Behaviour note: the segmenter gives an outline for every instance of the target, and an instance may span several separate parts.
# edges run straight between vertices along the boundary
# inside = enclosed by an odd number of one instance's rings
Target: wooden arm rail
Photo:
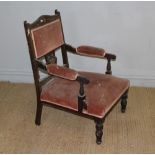
[[[74,54],[78,54],[76,52],[76,48],[75,48],[72,46],[68,44],[65,44],[65,49],[69,52]]]
[[[68,44],[65,44],[65,47],[67,51],[72,53],[75,54],[83,56],[86,56],[98,58],[107,59],[107,63],[106,72],[104,73],[108,74],[112,74],[111,67],[111,61],[114,60],[112,61],[116,60],[116,55],[110,53],[106,53],[104,49],[94,47],[90,46],[81,46],[77,48],[77,49],[72,46]]]
[[[87,47],[87,54],[84,55],[83,53],[83,56],[91,56],[92,55],[92,57],[95,57],[99,58],[99,56],[97,56],[97,54],[100,55],[100,57],[100,58],[107,59],[116,60],[116,55],[110,53],[106,53],[104,49],[94,47],[90,46],[84,46]],[[78,50],[74,47],[68,44],[65,44],[65,47],[67,51],[71,53],[79,55],[77,54],[81,55],[76,51]],[[93,50],[97,50],[97,51],[96,57],[95,55],[93,51]],[[88,51],[89,49],[90,51],[91,52]],[[101,56],[101,55],[105,55],[103,56]],[[82,46],[78,47],[79,48]],[[91,54],[92,52],[93,54]]]

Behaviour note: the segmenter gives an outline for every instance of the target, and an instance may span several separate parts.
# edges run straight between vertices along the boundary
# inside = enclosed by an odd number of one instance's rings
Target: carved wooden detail
[[[95,131],[96,137],[96,142],[97,144],[101,144],[102,142],[103,131],[103,127],[104,119],[95,119],[96,127],[96,133]]]

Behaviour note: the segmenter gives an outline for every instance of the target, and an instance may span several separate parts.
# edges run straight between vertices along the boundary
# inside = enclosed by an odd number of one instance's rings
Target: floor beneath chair
[[[120,111],[120,103],[116,106],[106,119],[104,125],[104,130],[103,143],[100,145],[96,145],[95,140],[95,126],[93,121],[82,117],[76,116],[72,114],[48,107],[44,107],[42,117],[42,123],[39,127],[34,124],[36,106],[35,91],[33,84],[16,84],[4,82],[0,82],[0,153],[155,153],[155,88],[144,88],[132,87],[130,90],[127,111],[124,115]]]

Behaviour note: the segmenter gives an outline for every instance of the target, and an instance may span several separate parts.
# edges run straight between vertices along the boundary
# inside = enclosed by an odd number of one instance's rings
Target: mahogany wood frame
[[[48,105],[53,107],[59,109],[70,112],[74,114],[88,118],[94,120],[96,124],[96,142],[97,144],[101,144],[102,140],[103,130],[103,123],[106,117],[113,108],[102,118],[98,118],[94,116],[90,116],[81,112],[83,109],[87,109],[87,104],[86,106],[85,99],[86,97],[84,91],[84,85],[89,83],[89,80],[85,78],[78,76],[76,80],[80,83],[80,88],[78,98],[78,111],[75,111],[46,102],[42,102],[40,99],[40,95],[42,86],[50,79],[54,76],[49,75],[45,78],[42,80],[40,80],[39,73],[39,71],[44,71],[42,72],[47,73],[46,66],[48,64],[53,64],[57,63],[57,59],[55,55],[56,48],[55,50],[50,52],[42,57],[38,59],[36,59],[34,53],[33,42],[30,36],[30,30],[37,27],[41,26],[49,22],[59,19],[61,20],[60,12],[56,10],[55,11],[55,15],[43,15],[39,17],[36,21],[30,24],[25,21],[24,22],[25,31],[28,45],[31,62],[34,78],[37,100],[37,106],[35,122],[37,126],[41,124],[41,117],[43,105]],[[60,47],[59,48],[61,49],[63,61],[63,65],[67,68],[69,68],[69,64],[68,59],[67,52],[72,52],[70,53],[77,54],[76,49],[70,45],[69,45],[65,43]],[[104,57],[107,61],[106,74],[112,74],[111,67],[111,62],[112,60],[116,60],[116,56],[112,54],[108,53],[106,53]],[[121,104],[121,112],[125,112],[126,107],[127,103],[127,96],[128,92],[127,90],[117,102],[121,99],[122,99]],[[42,62],[43,58],[46,62],[46,65]],[[63,32],[63,36],[64,38],[64,34]]]

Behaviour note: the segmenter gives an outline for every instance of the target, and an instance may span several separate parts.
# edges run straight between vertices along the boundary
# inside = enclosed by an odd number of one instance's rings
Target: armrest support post
[[[80,88],[78,98],[78,112],[80,112],[80,114],[83,110],[84,109],[82,108],[87,109],[87,104],[86,106],[85,100],[86,96],[84,92],[84,85],[81,81],[80,84]]]
[[[104,49],[94,47],[90,46],[81,46],[77,48],[72,47],[71,45],[65,44],[66,49],[67,51],[72,53],[74,54],[86,56],[99,58],[104,59],[108,60],[107,61],[106,74],[112,74],[111,67],[111,61],[115,61],[116,59],[116,55],[110,53],[106,53]]]
[[[107,60],[106,74],[112,74],[111,67],[111,63],[112,59],[114,62],[116,60],[116,56],[112,54],[108,53],[107,54],[106,52],[105,57]]]
[[[106,70],[106,74],[112,74],[111,67],[111,59],[107,59],[107,65]]]
[[[82,109],[87,109],[87,105],[85,101],[86,97],[84,90],[84,84],[88,84],[89,82],[89,80],[83,77],[77,77],[77,82],[78,80],[80,84],[80,88],[78,98],[78,112],[80,112],[80,113],[84,110]]]

